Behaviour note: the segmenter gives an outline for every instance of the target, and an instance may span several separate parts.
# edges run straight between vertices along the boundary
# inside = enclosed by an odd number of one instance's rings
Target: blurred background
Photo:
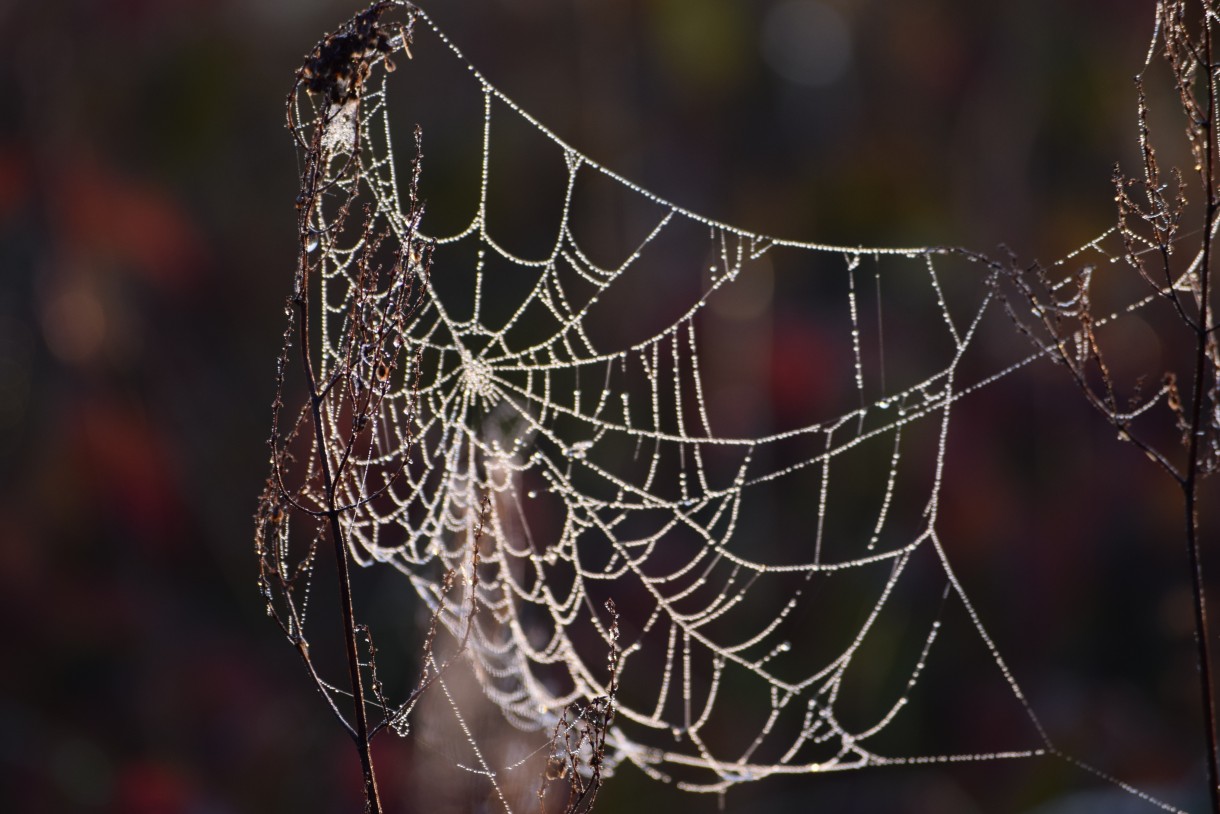
[[[13,812],[356,812],[360,776],[354,754],[264,611],[255,583],[251,517],[265,476],[274,366],[295,250],[296,161],[282,107],[295,69],[317,40],[359,8],[336,0],[55,0],[33,3],[0,2],[0,84],[10,98],[0,115],[0,607],[7,622],[0,644],[0,809]],[[670,200],[719,220],[783,237],[853,244],[952,244],[1054,260],[1113,223],[1112,164],[1136,168],[1133,75],[1142,63],[1152,22],[1152,0],[1037,0],[993,4],[959,0],[433,0],[426,10],[493,83],[583,153]],[[960,576],[1035,709],[1065,750],[1182,808],[1202,808],[1205,776],[1181,512],[1173,486],[1086,409],[1061,371],[1041,363],[988,388],[950,434],[946,535]],[[1060,761],[1018,761],[977,766],[890,769],[767,781],[729,792],[724,810],[972,812],[1151,811],[1151,807]],[[466,797],[428,797],[439,776],[409,739],[387,743],[380,771],[396,810],[497,810],[474,780]],[[599,811],[717,810],[717,799],[681,796],[626,769],[604,790]],[[1138,319],[1123,336],[1152,381],[1173,361]],[[422,103],[444,107],[454,91],[437,78],[411,75]],[[443,188],[448,133],[424,134]],[[968,726],[978,710],[948,706],[943,727]],[[1210,486],[1205,540],[1217,540],[1216,484]]]

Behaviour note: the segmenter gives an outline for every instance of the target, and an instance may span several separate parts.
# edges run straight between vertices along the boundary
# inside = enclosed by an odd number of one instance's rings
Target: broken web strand
[[[491,610],[499,628],[476,633],[472,653],[486,692],[518,724],[545,730],[565,704],[606,694],[603,677],[580,654],[577,636],[580,625],[608,638],[588,592],[593,583],[624,579],[645,592],[653,609],[623,653],[624,675],[650,635],[665,639],[658,696],[647,705],[619,705],[619,719],[638,725],[639,733],[668,732],[687,749],[661,748],[617,726],[608,734],[614,761],[629,760],[654,777],[669,779],[665,765],[706,770],[713,780],[676,782],[683,788],[714,792],[770,774],[838,770],[905,762],[954,762],[1058,754],[954,574],[935,530],[950,410],[964,396],[1036,359],[1038,353],[958,390],[953,377],[992,298],[986,296],[961,335],[937,278],[936,258],[953,253],[940,248],[868,249],[779,240],[733,228],[671,204],[576,152],[487,82],[422,12],[414,10],[470,71],[483,95],[483,161],[477,212],[465,231],[434,239],[438,249],[472,240],[477,244],[471,317],[458,319],[435,290],[410,330],[410,340],[431,366],[409,409],[406,384],[385,401],[374,446],[357,464],[356,499],[386,487],[394,502],[388,509],[368,502],[350,524],[351,553],[361,563],[389,562],[407,573],[427,602],[437,593],[424,570],[434,559],[451,566],[472,531],[471,514],[483,495],[492,494],[490,526],[498,575],[480,585],[480,603]],[[845,257],[857,408],[825,422],[752,437],[714,435],[699,355],[700,315],[712,296],[738,279],[746,258],[756,261],[779,249]],[[834,710],[848,668],[917,551],[932,547],[943,567],[949,593],[958,600],[1045,745],[1037,749],[911,757],[882,756],[863,745],[898,715],[932,652],[939,614],[908,677],[908,689],[872,726],[854,729],[836,720]],[[954,348],[949,365],[919,383],[868,401],[855,276],[861,256],[926,263],[943,322]],[[892,572],[848,646],[823,666],[794,681],[770,666],[792,647],[779,638],[804,589],[752,633],[710,634],[717,621],[757,598],[760,579],[787,573],[812,578],[887,562]],[[562,149],[569,175],[559,230],[549,257],[529,259],[505,250],[488,231],[488,198],[494,112],[504,107]],[[585,328],[598,300],[647,257],[652,247],[681,223],[703,225],[717,261],[708,267],[708,283],[669,327],[624,348],[603,352]],[[813,551],[806,562],[766,563],[736,552],[742,501],[759,486],[793,478],[811,467],[819,471]],[[616,268],[601,268],[589,259],[570,228],[571,198],[582,173],[600,174],[663,211],[654,228]],[[868,441],[894,436],[882,495],[865,552],[845,559],[824,558],[823,545],[832,504],[831,465]],[[923,525],[902,544],[877,551],[899,479],[904,431],[935,421],[937,453]],[[376,203],[376,214],[403,235],[409,232],[399,196],[383,75],[363,98],[361,174]],[[722,674],[732,667],[760,680],[771,698],[771,713],[734,758],[703,735],[715,712]],[[539,275],[516,312],[498,327],[483,322],[488,256]],[[555,541],[534,540],[523,482],[529,474],[564,505],[563,528]],[[352,294],[346,279],[356,253],[323,245],[326,284],[341,295],[323,300],[322,337],[330,337],[329,315],[343,313]],[[754,762],[782,715],[803,704],[802,727],[775,762]],[[700,546],[687,562],[658,575],[653,569],[671,534],[694,535]],[[598,453],[612,442],[631,447],[648,460],[643,472],[621,471]],[[378,472],[414,440],[417,464],[398,484],[378,483]],[[774,448],[819,440],[820,452],[789,464],[765,468]],[[527,317],[539,305],[551,316],[546,335],[521,345],[514,331]],[[546,641],[534,642],[519,612],[526,606],[546,613],[552,622]],[[725,447],[738,456],[719,481],[704,462],[704,450]],[[567,689],[558,692],[533,675],[539,664],[567,670]],[[594,568],[581,563],[590,537],[610,549],[609,562]],[[802,747],[814,740],[839,745],[833,756],[802,762]],[[669,518],[647,534],[630,530],[633,516],[660,512]],[[573,572],[568,591],[548,584],[546,566],[559,564]],[[559,279],[561,267],[595,289],[582,300]],[[696,689],[696,657],[712,660],[707,690]],[[702,610],[686,608],[700,589],[721,585]],[[463,722],[482,773],[496,777]],[[535,578],[520,582],[513,572],[529,568]],[[452,629],[462,621],[452,612],[442,617]],[[338,349],[330,345],[321,357],[337,361]],[[1101,773],[1097,774],[1146,799],[1158,802]],[[680,713],[670,715],[674,692]]]

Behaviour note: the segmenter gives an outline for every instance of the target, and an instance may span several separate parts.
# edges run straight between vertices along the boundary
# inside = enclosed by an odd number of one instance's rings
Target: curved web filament
[[[820,772],[914,762],[980,761],[1058,754],[952,568],[938,531],[949,433],[964,397],[1035,358],[995,360],[979,351],[981,325],[1000,309],[987,263],[941,247],[867,248],[782,240],[709,220],[650,193],[565,144],[479,74],[420,10],[404,5],[414,20],[417,51],[459,63],[482,103],[481,166],[468,222],[451,234],[436,234],[408,197],[395,129],[395,87],[379,56],[354,112],[297,98],[302,144],[319,116],[331,116],[325,140],[336,181],[328,204],[315,208],[316,330],[321,376],[350,363],[354,307],[364,294],[358,271],[385,243],[430,250],[431,274],[417,278],[426,291],[390,339],[413,363],[388,370],[370,362],[359,382],[378,393],[367,439],[351,448],[348,475],[336,483],[351,557],[362,566],[388,565],[401,571],[457,637],[468,624],[467,607],[445,602],[441,574],[468,567],[472,540],[479,545],[478,613],[468,650],[483,692],[520,728],[550,733],[570,705],[614,695],[614,721],[606,735],[606,772],[625,762],[690,790],[714,792],[774,774]],[[949,623],[969,633],[995,681],[1003,682],[1028,735],[1017,743],[921,749],[902,728],[903,711],[938,662],[958,659],[939,642]],[[725,358],[747,350],[741,304],[763,285],[790,292],[822,320],[814,338],[794,327],[792,358],[771,347],[771,371],[750,381],[801,407],[760,418],[736,410],[742,397],[722,370]],[[528,133],[555,156],[561,202],[548,210],[549,237],[526,252],[496,228],[501,129]],[[628,202],[631,225],[611,250],[586,236],[576,212],[601,195]],[[878,630],[901,630],[902,643],[878,658]],[[333,226],[362,207],[365,228],[338,232]],[[617,686],[612,694],[605,653],[618,647]],[[1100,241],[1087,248],[1103,262],[1117,258]],[[371,323],[385,320],[387,306],[369,303]],[[327,419],[335,429],[349,420],[338,411]]]

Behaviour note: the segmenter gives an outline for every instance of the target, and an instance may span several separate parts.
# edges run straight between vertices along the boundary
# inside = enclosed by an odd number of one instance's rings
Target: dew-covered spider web
[[[357,270],[375,233],[431,247],[431,271],[418,279],[426,292],[392,341],[416,362],[389,370],[372,365],[366,386],[382,391],[367,444],[357,446],[340,491],[352,509],[342,517],[351,556],[360,566],[398,569],[456,638],[468,626],[469,604],[443,601],[442,573],[469,570],[473,540],[479,547],[478,611],[466,654],[484,694],[543,748],[565,709],[610,694],[607,652],[619,652],[613,722],[606,734],[606,772],[627,764],[687,790],[715,792],[773,775],[853,770],[887,765],[1067,756],[1052,742],[950,561],[941,523],[947,444],[972,395],[1031,361],[1027,347],[1005,358],[981,339],[998,324],[1010,332],[986,263],[950,249],[838,246],[778,239],[709,220],[648,192],[566,144],[486,80],[421,11],[405,7],[414,22],[413,58],[377,55],[357,101],[318,102],[302,88],[292,103],[301,145],[319,125],[337,205],[316,207],[308,251],[320,272],[314,317],[320,378],[350,362],[353,303],[361,297]],[[968,661],[999,693],[996,735],[940,740],[934,723],[905,721],[903,710]],[[429,114],[411,105],[413,87],[434,64],[466,82],[477,128],[450,133],[423,126],[422,219],[415,223],[405,183],[415,148],[409,127]],[[429,144],[451,139],[472,156],[443,187],[429,187]],[[497,783],[518,764],[493,765],[471,734],[469,766]],[[1115,261],[1123,249],[1100,240],[1080,250],[1098,263]],[[1174,809],[1115,778],[1103,775],[1143,805]],[[365,228],[336,231],[332,222],[355,211]],[[606,600],[619,611],[616,642]],[[456,216],[431,220],[433,203]]]

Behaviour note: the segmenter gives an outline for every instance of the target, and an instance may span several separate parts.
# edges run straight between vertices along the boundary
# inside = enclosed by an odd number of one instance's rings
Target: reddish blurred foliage
[[[850,359],[850,350],[831,338],[816,324],[786,311],[776,314],[770,364],[770,395],[779,428],[790,428],[808,423],[810,416],[826,416],[843,405],[842,398],[849,380],[845,362]],[[843,350],[849,350],[849,356],[843,357]]]
[[[195,224],[172,194],[159,185],[137,181],[102,165],[82,160],[60,169],[53,186],[53,228],[62,229],[61,240],[66,247],[91,256],[111,259],[128,265],[152,284],[178,290],[190,287],[205,266],[205,240]]]
[[[150,761],[129,763],[119,776],[111,810],[115,814],[189,814],[196,796],[187,777],[177,768],[167,764]]]
[[[15,142],[0,143],[0,224],[9,219],[27,202],[33,191],[33,179],[28,157]]]
[[[151,551],[183,545],[186,541],[184,500],[172,462],[172,446],[158,428],[137,412],[109,400],[92,399],[79,407],[69,422],[65,448],[75,459],[74,467],[95,490],[91,504],[99,515],[112,517],[131,531],[135,539]]]

